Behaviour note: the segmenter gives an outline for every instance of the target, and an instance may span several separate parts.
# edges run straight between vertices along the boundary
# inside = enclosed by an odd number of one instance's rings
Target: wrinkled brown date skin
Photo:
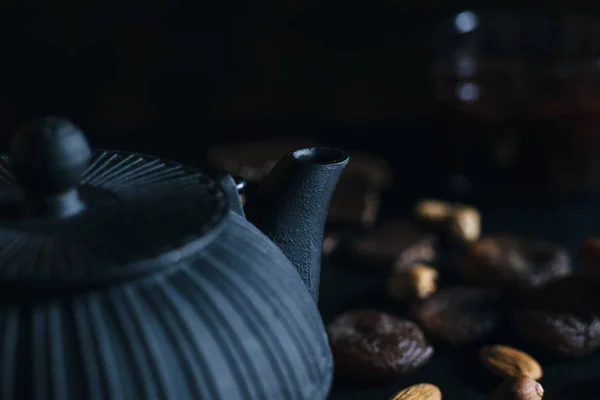
[[[430,262],[436,259],[436,251],[435,247],[437,242],[436,236],[417,227],[407,220],[401,219],[396,219],[387,222],[366,236],[362,238],[356,243],[354,251],[356,256],[362,261],[370,263],[374,263],[389,264],[393,263],[398,267],[406,267],[419,262]]]
[[[433,349],[427,341],[418,326],[410,321],[398,319],[390,315],[373,310],[357,310],[342,314],[331,323],[327,329],[335,364],[336,375],[340,377],[368,381],[380,381],[395,378],[411,372],[425,364],[433,354]]]
[[[569,256],[565,249],[552,243],[506,235],[495,235],[485,237],[471,245],[467,251],[461,267],[462,276],[467,282],[501,290],[528,289],[542,285],[553,279],[569,275],[572,270]]]
[[[421,327],[432,342],[451,346],[460,346],[481,341],[495,330],[504,314],[504,306],[502,298],[497,293],[484,289],[463,286],[444,288],[432,296],[414,305],[411,309],[411,316]]]
[[[522,308],[516,310],[514,314],[514,323],[516,329],[524,339],[545,349],[551,353],[559,356],[572,358],[588,355],[600,348],[600,285],[585,277],[571,276],[550,283],[523,297],[522,302]]]
[[[580,257],[582,266],[584,273],[592,278],[598,282],[600,282],[600,238],[587,238],[582,245],[580,251]]]

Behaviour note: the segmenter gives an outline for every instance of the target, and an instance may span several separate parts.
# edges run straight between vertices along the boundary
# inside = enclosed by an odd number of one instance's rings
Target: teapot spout
[[[321,266],[321,255],[325,224],[331,199],[339,179],[350,158],[345,151],[334,148],[314,147],[296,150],[289,153],[280,160],[248,201],[245,210],[247,218],[273,241],[285,254],[294,266],[315,300],[318,301]]]

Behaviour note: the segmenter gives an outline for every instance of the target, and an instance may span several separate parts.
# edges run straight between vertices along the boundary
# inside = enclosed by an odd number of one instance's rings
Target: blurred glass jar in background
[[[437,149],[445,168],[456,183],[467,181],[475,188],[494,188],[545,191],[561,195],[600,190],[600,19],[587,16],[539,15],[510,12],[464,11],[438,21],[434,34],[435,51],[432,69],[432,87],[436,103],[436,123],[440,141]]]

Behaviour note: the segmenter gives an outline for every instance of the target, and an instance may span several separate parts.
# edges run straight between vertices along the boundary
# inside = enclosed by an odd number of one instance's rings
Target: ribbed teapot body
[[[170,267],[127,281],[89,291],[16,302],[8,300],[0,303],[0,400],[46,399],[51,400],[188,400],[254,399],[261,400],[321,400],[327,397],[332,378],[332,360],[324,327],[315,303],[298,274],[276,245],[240,216],[230,213],[213,239],[199,251],[178,260]]]

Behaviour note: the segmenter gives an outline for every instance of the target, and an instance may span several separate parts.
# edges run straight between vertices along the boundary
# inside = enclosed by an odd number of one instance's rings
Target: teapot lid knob
[[[80,180],[87,168],[92,154],[91,149],[82,131],[67,119],[52,116],[37,119],[26,125],[16,132],[11,141],[9,154],[13,173],[26,194],[27,198],[26,203],[33,208],[28,211],[47,216],[64,217],[74,214],[83,209],[83,204],[80,200],[77,191]]]
[[[81,130],[65,118],[49,117],[32,121],[14,134],[8,155],[0,153],[0,294],[4,300],[28,303],[35,299],[59,298],[70,293],[82,293],[124,282],[130,282],[152,274],[186,265],[191,255],[200,254],[207,245],[217,238],[230,213],[227,195],[217,180],[195,168],[157,157],[124,151],[91,150]]]

